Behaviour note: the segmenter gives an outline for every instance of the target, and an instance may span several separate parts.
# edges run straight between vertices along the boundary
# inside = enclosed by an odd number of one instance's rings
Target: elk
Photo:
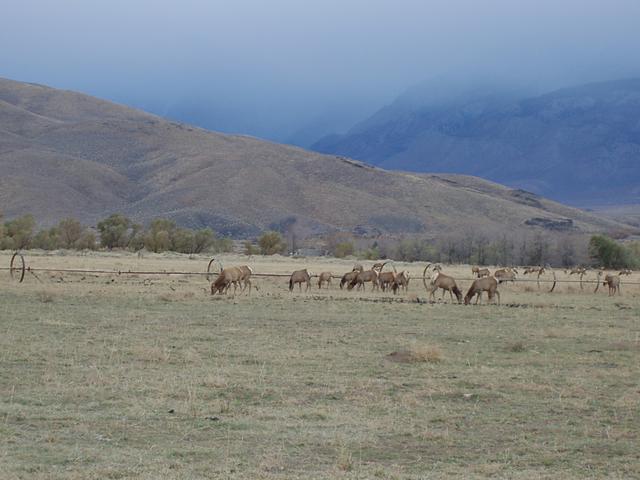
[[[460,304],[463,295],[456,285],[455,279],[445,274],[441,273],[441,268],[438,264],[434,267],[434,271],[430,277],[430,281],[428,287],[426,282],[427,276],[427,272],[431,264],[427,264],[423,272],[423,283],[427,291],[430,292],[430,299],[435,297],[435,293],[440,287],[443,291],[443,299],[444,297],[444,292],[449,291],[453,303],[453,294],[455,294]]]
[[[476,266],[472,268],[472,273],[476,273],[475,274],[477,278],[487,277],[491,275],[491,273],[488,268],[484,268],[480,269],[480,268]]]
[[[323,283],[326,283],[326,288],[328,289],[330,285],[332,278],[332,273],[330,272],[323,272],[319,274],[318,279],[318,288],[322,290],[322,287]]]
[[[582,275],[586,274],[587,270],[586,268],[582,267],[574,267],[576,268],[572,268],[569,272],[569,275],[575,275],[573,274]]]
[[[356,278],[351,281],[348,286],[348,290],[352,290],[356,285],[358,290],[362,287],[363,290],[365,290],[365,283],[370,282],[372,283],[372,290],[378,289],[378,270],[371,270],[358,272]]]
[[[609,296],[612,296],[616,294],[616,291],[619,295],[621,294],[620,285],[620,278],[618,275],[608,274],[604,276],[603,286],[608,286],[609,290]]]
[[[468,291],[464,298],[465,305],[469,304],[472,298],[477,295],[475,305],[480,300],[483,292],[488,291],[489,301],[493,299],[494,296],[497,296],[497,304],[500,305],[500,295],[497,289],[498,283],[496,279],[492,277],[483,277],[485,278],[480,278],[474,281]]]
[[[533,267],[529,266],[531,267],[526,267],[523,273],[525,275],[533,273],[538,273],[538,277],[545,273],[545,268],[543,267]]]
[[[232,283],[234,286],[234,296],[238,285],[245,274],[241,267],[228,267],[221,271],[216,279],[211,283],[211,295],[214,295],[216,292],[221,294],[226,293]]]
[[[371,269],[374,270],[378,270],[376,271],[381,272],[387,262],[381,263],[383,262],[379,262],[374,264]]]
[[[402,288],[406,294],[407,290],[408,292],[408,285],[410,280],[410,276],[408,272],[406,271],[402,271],[401,273],[396,275],[395,281],[394,283],[395,287],[394,291],[398,289],[398,288]]]
[[[382,263],[377,263],[373,265],[372,270],[376,270],[378,273],[378,280],[377,278],[378,287],[383,291],[390,287],[393,288],[394,282],[396,281],[397,273],[395,266],[392,265],[393,269],[393,272],[384,272],[382,271],[384,267],[388,262]]]
[[[352,271],[345,273],[342,277],[340,283],[340,289],[343,289],[344,285],[350,285],[352,281],[354,281],[357,277],[359,273],[363,271],[363,267],[360,265],[355,265]]]
[[[627,275],[632,275],[633,271],[629,269],[625,269],[625,270],[620,271],[618,275],[620,276]]]
[[[249,296],[251,292],[252,284],[250,279],[254,271],[248,266],[244,265],[236,268],[241,270],[241,275],[238,282],[242,284],[242,288],[241,293],[244,292],[248,285],[249,288],[248,293]]]
[[[306,283],[306,287],[305,291],[308,291],[311,286],[311,276],[306,268],[302,270],[295,271],[290,275],[289,286],[289,291],[292,292],[296,283],[297,283],[299,287],[299,291],[301,291],[301,287],[302,283]]]
[[[500,269],[494,272],[494,277],[498,280],[498,284],[505,282],[511,281],[512,283],[516,281],[517,270],[510,268]]]
[[[386,291],[386,289],[393,286],[396,280],[397,274],[394,270],[393,272],[380,272],[378,275],[378,285],[382,291]]]

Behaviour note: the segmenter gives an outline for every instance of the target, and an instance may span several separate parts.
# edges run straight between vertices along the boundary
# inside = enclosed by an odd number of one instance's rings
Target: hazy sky
[[[408,87],[437,75],[491,76],[543,90],[576,83],[640,75],[640,0],[457,0],[439,1],[417,0],[263,0],[202,1],[198,0],[18,0],[3,2],[0,35],[0,76],[76,90],[227,131],[236,131],[282,140],[313,122],[334,125],[337,131],[389,101]]]

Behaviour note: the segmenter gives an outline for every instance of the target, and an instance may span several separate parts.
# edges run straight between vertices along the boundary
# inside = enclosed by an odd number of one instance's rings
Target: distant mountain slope
[[[311,147],[316,151],[347,156],[368,162],[381,167],[420,172],[449,172],[480,176],[515,187],[526,189],[557,200],[580,204],[637,202],[640,198],[640,79],[593,84],[560,90],[545,95],[517,100],[514,93],[480,88],[440,99],[437,94],[429,95],[430,85],[411,91],[344,135],[327,137]]]
[[[437,234],[480,228],[513,231],[542,228],[587,231],[620,230],[624,225],[524,193],[520,193],[477,179],[460,180],[387,171],[343,158],[328,156],[241,136],[223,135],[164,120],[158,117],[80,94],[0,79],[0,208],[7,217],[32,212],[38,219],[50,223],[70,215],[90,224],[112,212],[122,212],[141,222],[160,216],[174,218],[178,223],[196,227],[208,226],[227,234],[252,235],[270,225],[293,218],[309,232],[346,231]]]

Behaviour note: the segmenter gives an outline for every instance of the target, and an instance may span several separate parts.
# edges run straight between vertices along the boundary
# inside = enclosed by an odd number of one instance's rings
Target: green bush
[[[35,231],[35,218],[31,215],[25,215],[5,223],[5,235],[11,239],[6,242],[7,248],[19,250],[29,248],[31,245]]]
[[[339,258],[343,258],[347,256],[353,255],[355,250],[353,243],[349,242],[340,242],[334,246],[332,253],[335,257]]]
[[[114,248],[124,248],[128,246],[130,238],[132,237],[130,229],[132,227],[132,223],[126,216],[119,214],[112,214],[112,215],[98,223],[97,227],[100,234],[100,242],[103,247],[110,250]]]
[[[598,266],[615,269],[624,268],[635,268],[639,265],[639,260],[634,254],[632,250],[626,248],[622,245],[607,237],[602,235],[591,236],[589,244],[589,255],[597,262]]]
[[[286,244],[280,233],[273,231],[263,233],[257,242],[260,248],[260,253],[263,255],[271,255],[279,253],[284,253],[286,250]]]

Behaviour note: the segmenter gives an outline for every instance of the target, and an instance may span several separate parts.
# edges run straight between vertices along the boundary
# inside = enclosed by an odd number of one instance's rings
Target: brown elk
[[[246,274],[242,267],[228,267],[221,271],[216,279],[211,283],[211,293],[213,296],[216,292],[221,294],[224,293],[226,294],[232,283],[234,287],[234,295],[241,280]]]
[[[477,278],[487,277],[491,275],[491,273],[489,269],[485,268],[480,269],[479,267],[476,267],[472,268],[472,270],[473,274],[474,272]]]
[[[376,270],[378,273],[378,278],[377,280],[378,286],[382,291],[386,291],[389,288],[393,288],[394,283],[398,274],[397,273],[395,266],[392,265],[393,271],[389,271],[385,272],[382,271],[384,267],[388,262],[382,263],[377,263],[373,265],[372,270]]]
[[[397,274],[394,283],[395,287],[394,290],[394,294],[397,289],[401,288],[405,293],[408,291],[408,287],[410,279],[410,277],[409,272],[405,271],[400,272],[402,273]]]
[[[356,278],[351,281],[346,289],[351,290],[357,286],[357,291],[361,288],[365,291],[365,283],[372,282],[372,290],[379,288],[378,281],[378,270],[371,270],[358,272]]]
[[[576,275],[582,275],[586,274],[587,270],[586,268],[582,267],[574,267],[576,268],[572,268],[568,273],[570,275],[578,274]]]
[[[305,291],[308,291],[311,286],[311,276],[306,268],[302,270],[295,271],[290,275],[289,286],[289,291],[292,292],[296,283],[297,283],[299,287],[299,291],[301,291],[301,287],[302,283],[306,283],[306,287]]]
[[[620,271],[618,275],[621,276],[627,275],[632,275],[633,273],[633,271],[629,269],[625,269],[625,270]]]
[[[512,283],[516,281],[517,270],[510,268],[504,268],[506,269],[500,269],[495,271],[494,276],[498,281],[499,284],[510,281]]]
[[[538,277],[545,273],[545,267],[537,267],[529,266],[531,267],[526,267],[523,273],[525,275],[534,273],[538,273]]]
[[[388,262],[380,262],[374,264],[371,269],[374,270],[378,270],[376,271],[381,272],[384,267]]]
[[[244,265],[239,267],[241,274],[239,281],[242,285],[241,293],[244,292],[247,287],[249,287],[248,294],[250,296],[252,286],[251,279],[250,281],[253,271],[249,266]]]
[[[318,279],[318,288],[321,289],[324,282],[325,284],[326,282],[326,288],[328,289],[331,283],[332,277],[332,273],[330,272],[323,272],[319,274]]]
[[[489,300],[490,302],[496,295],[498,306],[500,303],[500,295],[497,289],[498,283],[496,279],[492,277],[483,277],[485,278],[480,278],[474,281],[468,291],[464,298],[465,305],[469,304],[472,298],[477,295],[475,304],[478,304],[484,291],[488,292]]]
[[[364,270],[362,266],[360,265],[355,265],[352,271],[345,273],[342,277],[340,283],[340,289],[343,289],[344,285],[350,285],[352,281],[353,281],[357,278],[358,274]]]
[[[389,271],[387,272],[380,272],[378,275],[378,285],[382,291],[386,291],[388,288],[392,288],[396,280],[397,274],[395,271]]]
[[[462,294],[453,278],[441,272],[441,268],[438,264],[434,267],[434,271],[431,276],[429,284],[428,286],[426,281],[427,277],[427,272],[431,264],[427,264],[423,272],[423,283],[425,288],[430,294],[430,299],[435,299],[435,293],[440,287],[443,291],[443,300],[444,298],[444,292],[449,291],[452,303],[453,301],[453,294],[455,294],[460,304],[462,298]]]
[[[620,278],[618,275],[608,274],[604,276],[603,286],[608,286],[609,296],[615,295],[616,293],[621,294],[620,285]]]

